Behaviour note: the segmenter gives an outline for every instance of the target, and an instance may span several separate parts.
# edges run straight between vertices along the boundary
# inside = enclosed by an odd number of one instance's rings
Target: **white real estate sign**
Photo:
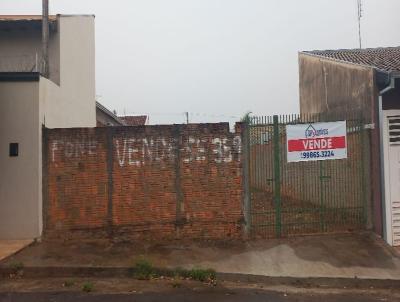
[[[347,148],[346,121],[340,121],[336,122],[316,123],[307,124],[286,125],[287,141],[287,161],[292,162],[309,161],[326,160],[343,159],[347,158]]]

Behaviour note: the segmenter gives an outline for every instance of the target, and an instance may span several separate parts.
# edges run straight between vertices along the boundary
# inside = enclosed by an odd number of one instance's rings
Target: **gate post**
[[[278,238],[281,237],[282,230],[281,221],[281,187],[280,164],[280,144],[279,123],[279,119],[278,115],[273,115],[273,135],[274,149],[273,147],[274,153],[274,200],[276,220],[276,235]]]
[[[244,220],[244,236],[249,238],[251,231],[251,213],[250,178],[250,122],[250,118],[248,115],[243,123],[244,127],[242,134],[243,144],[243,178],[244,200],[243,208]]]

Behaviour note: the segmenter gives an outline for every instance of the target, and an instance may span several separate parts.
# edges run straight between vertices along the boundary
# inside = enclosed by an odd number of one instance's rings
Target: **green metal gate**
[[[287,116],[253,117],[248,118],[248,148],[250,208],[250,234],[254,237],[268,238],[292,236],[296,235],[351,231],[365,228],[368,215],[368,181],[367,177],[369,168],[368,137],[361,118],[351,118],[323,117],[319,115],[285,115]],[[347,159],[287,163],[286,148],[286,124],[302,124],[328,121],[347,120]]]

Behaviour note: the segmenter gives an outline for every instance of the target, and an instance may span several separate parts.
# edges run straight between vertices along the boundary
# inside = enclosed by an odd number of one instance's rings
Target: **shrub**
[[[135,264],[134,276],[138,279],[141,280],[148,280],[157,276],[157,274],[153,266],[148,260],[144,259],[139,259]]]

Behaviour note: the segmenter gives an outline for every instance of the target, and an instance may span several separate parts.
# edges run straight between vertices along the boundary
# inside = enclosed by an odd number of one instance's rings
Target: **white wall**
[[[48,128],[85,127],[96,127],[95,82],[95,55],[94,16],[64,16],[60,15],[58,25],[60,48],[60,87],[47,79],[41,78],[40,85],[40,98],[42,106],[44,106],[44,117],[43,121]]]
[[[31,239],[40,236],[42,226],[41,183],[41,164],[39,152],[40,148],[39,108],[38,104],[39,90],[39,82],[0,82],[0,174],[0,239]],[[19,157],[9,157],[9,143],[19,143]]]

